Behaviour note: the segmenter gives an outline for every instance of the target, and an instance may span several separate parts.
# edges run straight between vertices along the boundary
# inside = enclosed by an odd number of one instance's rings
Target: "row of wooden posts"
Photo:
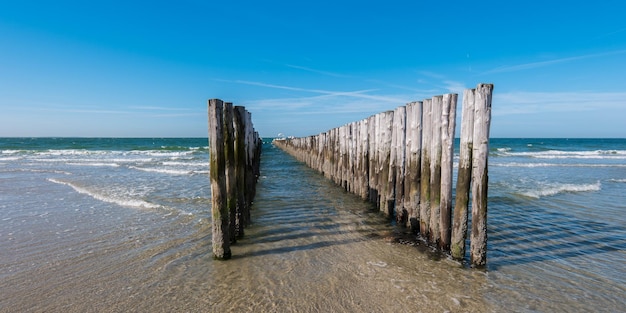
[[[471,189],[471,210],[470,262],[474,266],[484,266],[486,262],[487,230],[487,165],[493,84],[479,84],[477,88],[464,90],[463,101],[459,161],[454,208],[452,198],[454,143],[457,100],[457,94],[448,94],[410,103],[390,111],[380,113],[363,120],[345,125],[314,136],[274,140],[275,145],[304,162],[347,190],[375,203],[379,209],[390,216],[395,216],[397,223],[407,226],[443,251],[449,252],[455,259],[465,259],[468,224],[468,209]]]
[[[229,259],[231,255],[230,245],[244,234],[244,227],[248,225],[250,218],[250,207],[255,196],[256,184],[259,174],[259,170],[262,141],[253,126],[250,113],[243,106],[236,106],[218,99],[210,99],[208,103],[210,173],[212,206],[212,246],[214,258],[219,259]]]

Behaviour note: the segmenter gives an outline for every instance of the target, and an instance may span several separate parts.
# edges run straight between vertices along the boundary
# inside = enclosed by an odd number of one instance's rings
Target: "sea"
[[[625,312],[626,305],[626,139],[491,139],[489,159],[488,240],[487,267],[478,270],[438,252],[420,240],[398,240],[397,233],[407,233],[366,202],[348,193],[271,144],[271,139],[264,139],[261,169],[250,227],[232,247],[233,259],[226,261],[213,260],[211,245],[211,200],[207,138],[0,138],[0,312]]]

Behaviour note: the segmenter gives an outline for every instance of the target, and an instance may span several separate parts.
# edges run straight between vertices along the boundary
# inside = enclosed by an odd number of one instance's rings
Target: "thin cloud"
[[[366,82],[374,83],[393,88],[403,90],[411,91],[420,94],[432,94],[438,92],[438,89],[420,89],[412,87],[401,85],[386,82],[381,80],[375,79],[367,79]]]
[[[539,68],[552,65],[557,64],[575,61],[585,59],[601,57],[626,53],[626,50],[618,50],[609,52],[593,54],[584,55],[571,57],[556,59],[544,61],[521,64],[509,66],[503,66],[481,73],[482,74],[490,74],[510,72]]]
[[[445,77],[445,76],[434,72],[426,71],[418,71],[418,74],[428,77],[438,79],[444,79]]]
[[[535,114],[553,112],[594,111],[611,109],[622,110],[626,107],[626,92],[609,92],[605,93],[597,92],[510,92],[506,93],[494,93],[493,104],[493,115],[500,115],[527,114]]]
[[[452,93],[463,94],[464,90],[467,89],[467,88],[464,83],[455,81],[447,80],[443,82],[445,85],[444,89]]]
[[[376,95],[370,95],[365,93],[375,91],[378,89],[373,89],[354,91],[333,91],[317,89],[310,89],[280,85],[269,84],[261,82],[258,82],[239,80],[234,81],[234,83],[244,84],[264,87],[271,88],[305,92],[312,93],[337,96],[342,96],[365,99],[376,100],[380,101],[389,102],[401,103],[406,100],[403,99],[392,97]]]
[[[286,64],[284,65],[291,68],[292,68],[310,72],[324,75],[333,77],[344,78],[351,78],[352,76],[325,71],[313,69],[306,67],[296,65]]]
[[[137,110],[156,111],[188,111],[192,109],[187,108],[166,107],[149,106],[131,106],[128,108]]]
[[[622,29],[617,30],[603,34],[597,37],[598,38],[602,38],[614,35],[620,33],[621,33],[626,31],[626,28],[622,28]]]

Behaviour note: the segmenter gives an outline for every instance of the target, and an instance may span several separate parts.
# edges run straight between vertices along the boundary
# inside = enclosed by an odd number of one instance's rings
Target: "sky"
[[[491,137],[626,137],[626,3],[622,1],[419,1],[323,1],[211,1],[189,0],[167,1],[24,1],[0,0],[0,137],[207,137],[207,99],[216,98],[244,106],[252,113],[253,124],[262,137],[313,135],[405,104],[447,93],[459,93],[458,117],[460,117],[463,90],[484,83],[493,83]]]

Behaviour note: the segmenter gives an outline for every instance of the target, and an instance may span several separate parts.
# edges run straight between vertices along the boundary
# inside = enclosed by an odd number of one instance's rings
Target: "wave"
[[[79,156],[108,155],[131,156],[152,156],[175,157],[185,156],[193,154],[195,150],[176,151],[168,150],[132,150],[128,151],[122,150],[97,150],[75,149],[51,149],[47,150],[34,152],[35,155],[44,156]],[[24,151],[12,152],[12,150],[9,152],[14,153],[22,152]]]
[[[545,151],[523,152],[511,152],[511,150],[507,148],[498,148],[495,153],[495,156],[514,157],[524,157],[544,159],[617,159],[626,159],[626,150],[598,150],[576,151],[550,150]]]
[[[505,167],[524,167],[528,168],[543,167],[596,167],[600,168],[607,167],[611,167],[626,168],[626,164],[585,164],[581,163],[577,164],[555,163],[533,163],[511,162],[507,163],[491,162],[488,166]]]
[[[83,163],[69,162],[68,165],[83,166],[105,167],[120,167],[120,164],[114,163],[105,163],[95,162]]]
[[[24,151],[22,150],[3,150],[1,151],[0,152],[2,154],[16,154]]]
[[[625,183],[626,183],[626,178],[624,179],[611,179],[608,181],[612,182]]]
[[[129,166],[129,168],[138,170],[146,172],[151,172],[167,174],[174,175],[188,175],[192,173],[192,171],[184,170],[169,169],[161,168],[144,168],[133,166]]]
[[[182,166],[201,167],[209,167],[209,163],[208,160],[205,162],[187,162],[173,161],[169,161],[161,162],[161,164],[168,166]]]
[[[563,193],[574,193],[585,192],[600,191],[601,187],[601,183],[599,181],[592,184],[552,184],[541,187],[537,189],[532,190],[520,193],[521,195],[537,199],[542,197],[551,196]]]
[[[52,178],[48,178],[47,180],[53,183],[59,184],[71,187],[73,189],[78,193],[87,195],[97,200],[109,203],[111,203],[126,207],[142,208],[146,208],[150,209],[159,208],[160,206],[146,201],[135,199],[125,199],[112,196],[109,196],[94,192],[82,187],[76,185],[69,182],[62,181]]]
[[[5,162],[8,161],[15,161],[20,159],[20,157],[1,157],[0,160],[1,161]]]

